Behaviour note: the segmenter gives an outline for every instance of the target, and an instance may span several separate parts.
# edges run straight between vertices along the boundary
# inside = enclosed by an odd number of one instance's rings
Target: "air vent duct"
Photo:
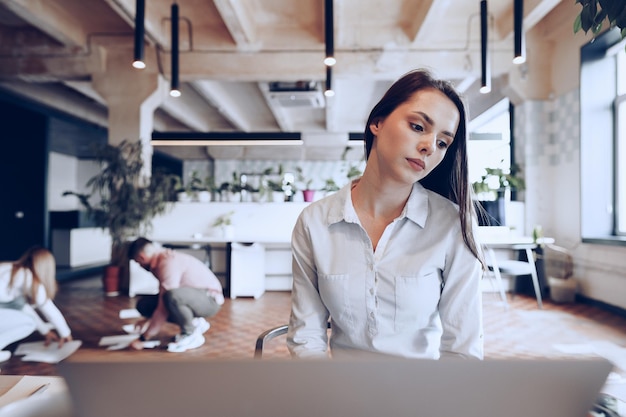
[[[267,93],[269,99],[274,105],[285,108],[321,108],[325,106],[325,101],[324,96],[317,82],[309,81],[299,81],[295,82],[271,82],[268,84],[269,90]]]

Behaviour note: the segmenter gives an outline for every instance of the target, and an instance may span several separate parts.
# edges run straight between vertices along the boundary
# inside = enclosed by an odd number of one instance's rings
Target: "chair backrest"
[[[573,276],[573,257],[567,249],[553,244],[547,244],[543,249],[543,256],[545,272],[546,276],[551,277],[565,279],[569,278]]]
[[[286,334],[288,331],[288,325],[286,324],[271,328],[261,333],[257,338],[255,346],[254,359],[261,359],[263,355],[263,351],[267,343],[273,339],[282,335]],[[331,321],[329,320],[327,324],[327,328],[330,329],[331,327]]]
[[[279,336],[287,333],[288,329],[288,325],[280,325],[267,330],[261,333],[257,338],[255,348],[254,359],[261,359],[263,354],[263,350],[266,343],[275,338]]]

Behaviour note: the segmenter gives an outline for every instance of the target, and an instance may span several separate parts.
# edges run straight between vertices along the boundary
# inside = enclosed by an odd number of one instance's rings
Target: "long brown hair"
[[[27,250],[17,261],[13,262],[10,283],[11,286],[17,273],[21,268],[28,269],[32,274],[32,284],[30,290],[30,294],[26,294],[29,298],[31,302],[35,302],[37,293],[40,285],[44,287],[47,297],[52,300],[55,296],[58,289],[55,276],[56,270],[56,264],[53,254],[48,250],[42,247],[36,246]]]
[[[459,214],[463,239],[469,249],[485,267],[482,252],[476,242],[473,233],[473,225],[476,218],[476,213],[471,196],[471,189],[469,181],[467,151],[467,114],[464,101],[451,84],[447,81],[434,78],[428,70],[418,69],[409,72],[395,82],[373,108],[366,123],[364,134],[366,159],[369,158],[375,136],[370,129],[370,125],[390,115],[396,108],[410,99],[416,92],[426,89],[433,88],[439,90],[451,100],[459,111],[460,121],[453,141],[441,163],[427,176],[419,181],[424,187],[437,193],[457,204],[459,208]]]

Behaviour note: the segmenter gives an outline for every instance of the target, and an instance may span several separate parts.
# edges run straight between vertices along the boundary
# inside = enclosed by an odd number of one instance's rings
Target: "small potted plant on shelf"
[[[232,222],[232,217],[235,211],[231,211],[218,217],[213,224],[213,227],[219,228],[221,231],[221,235],[226,239],[232,239],[234,236],[234,226]]]
[[[181,177],[176,175],[174,178],[174,188],[176,196],[176,200],[180,202],[187,202],[192,201],[192,196],[191,192],[188,188],[184,187],[183,182]]]
[[[311,187],[313,180],[304,176],[303,171],[301,167],[296,167],[297,177],[297,181],[302,188],[303,198],[305,202],[311,202],[314,200],[315,190]]]
[[[337,184],[333,178],[329,178],[325,180],[325,184],[323,188],[320,190],[322,191],[327,195],[328,195],[335,192],[339,190],[340,188]]]
[[[195,201],[203,202],[207,202],[211,201],[211,193],[210,189],[206,184],[206,178],[204,181],[200,176],[199,171],[193,171],[190,178],[189,187]]]

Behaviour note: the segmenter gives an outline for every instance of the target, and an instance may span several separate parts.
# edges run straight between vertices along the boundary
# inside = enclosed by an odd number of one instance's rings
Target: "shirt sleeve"
[[[50,331],[51,327],[55,328],[60,337],[66,338],[72,333],[64,317],[60,311],[50,298],[47,295],[43,285],[38,286],[35,302],[32,304],[44,317],[48,323],[43,322],[37,313],[31,308],[32,312],[24,310],[23,311],[32,316],[36,321],[38,331],[43,335],[47,334]]]
[[[292,236],[292,251],[293,255],[292,264],[293,279],[292,296],[292,307],[287,338],[287,345],[292,356],[297,358],[328,357],[328,342],[327,323],[329,314],[320,297],[317,285],[317,276],[314,261],[313,250],[310,237],[306,228],[302,214],[296,223]]]
[[[459,230],[456,234],[455,241],[447,255],[446,266],[443,272],[444,285],[442,291],[439,308],[443,331],[440,350],[441,357],[458,356],[469,358],[483,359],[483,336],[481,280],[483,273],[481,264],[466,246]]]
[[[38,306],[38,309],[50,323],[54,326],[58,333],[60,337],[64,338],[69,336],[71,333],[70,329],[65,319],[62,314],[53,302],[53,301],[49,299],[42,305]]]
[[[37,330],[41,335],[45,335],[51,330],[53,326],[51,324],[44,322],[30,304],[26,304],[22,307],[21,311],[25,314],[32,318],[35,324]]]

